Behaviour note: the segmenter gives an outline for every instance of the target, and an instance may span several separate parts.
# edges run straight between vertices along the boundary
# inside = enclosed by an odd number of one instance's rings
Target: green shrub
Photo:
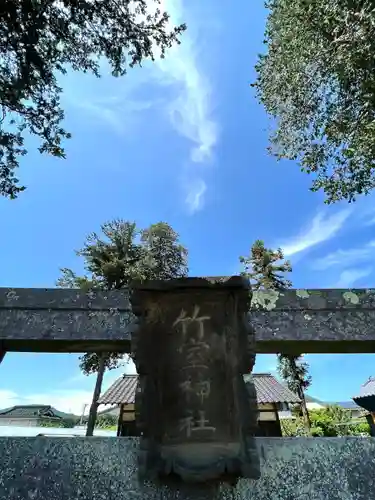
[[[101,414],[103,415],[99,415],[96,421],[96,427],[103,429],[114,428],[112,427],[117,427],[118,421],[118,417],[114,415],[106,414]]]
[[[305,428],[302,418],[298,416],[293,420],[281,420],[281,425],[282,435],[286,437],[299,436],[305,436],[310,435],[316,437],[358,436],[365,435],[370,435],[370,427],[368,423],[363,420],[362,422],[353,422],[349,411],[337,406],[333,405],[319,410],[313,410],[309,412],[310,416],[311,426],[310,434]]]
[[[282,436],[286,437],[303,436],[307,436],[308,433],[304,425],[302,418],[298,417],[294,419],[284,419],[280,421]]]
[[[349,435],[357,436],[366,435],[371,435],[370,426],[367,422],[362,422],[360,423],[354,423],[349,426]]]
[[[311,427],[311,436],[314,437],[323,437],[324,435],[324,430],[320,427]]]

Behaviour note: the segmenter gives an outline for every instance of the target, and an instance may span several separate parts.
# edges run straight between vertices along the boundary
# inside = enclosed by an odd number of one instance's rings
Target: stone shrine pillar
[[[196,482],[225,479],[231,482],[240,477],[258,478],[260,473],[257,452],[254,437],[257,430],[257,406],[254,386],[246,386],[242,375],[251,373],[255,362],[255,335],[248,322],[250,293],[248,281],[240,277],[219,278],[187,278],[165,281],[156,281],[133,285],[131,300],[134,314],[139,318],[139,329],[132,337],[132,349],[139,378],[139,386],[136,398],[136,418],[142,435],[139,453],[139,469],[142,476],[151,477],[174,475],[185,481]]]

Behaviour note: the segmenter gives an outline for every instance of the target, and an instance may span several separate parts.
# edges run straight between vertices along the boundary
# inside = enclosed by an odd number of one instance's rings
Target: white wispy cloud
[[[350,288],[354,286],[359,280],[368,276],[373,272],[373,269],[370,267],[366,268],[353,268],[345,270],[341,273],[339,278],[333,288]]]
[[[189,30],[182,35],[182,43],[170,49],[165,59],[157,60],[156,65],[159,70],[158,78],[162,85],[171,85],[177,90],[168,105],[168,113],[172,125],[179,134],[193,143],[190,151],[189,174],[190,180],[185,184],[188,194],[185,200],[190,211],[197,211],[203,207],[204,197],[207,187],[203,178],[204,174],[201,168],[192,168],[192,164],[204,166],[211,163],[215,146],[218,139],[218,124],[212,119],[211,98],[211,87],[208,79],[198,61],[198,44]],[[179,25],[186,20],[186,12],[181,0],[165,0],[160,7],[170,13],[170,28]]]
[[[366,227],[367,226],[371,226],[375,225],[375,216],[371,216],[373,217],[371,218],[365,222]]]
[[[86,376],[78,372],[70,378],[54,390],[34,392],[28,392],[18,393],[11,389],[5,387],[0,389],[0,409],[8,408],[15,405],[42,404],[50,405],[61,411],[80,415],[85,407],[85,413],[87,414],[91,403],[96,379],[96,374]],[[106,372],[103,379],[102,394],[124,373],[131,374],[136,373],[134,364],[131,360],[120,368]]]
[[[359,213],[360,221],[361,224],[365,226],[371,226],[375,225],[375,219],[374,200],[374,196],[372,193],[371,195],[363,199],[361,204],[360,207],[361,209]]]
[[[317,245],[333,238],[342,229],[352,212],[352,208],[347,208],[328,216],[325,212],[321,212],[316,215],[308,226],[295,237],[291,238],[284,243],[279,245],[283,248],[284,254],[288,257],[309,249]]]
[[[207,185],[203,179],[196,178],[192,180],[187,180],[185,184],[186,196],[185,201],[188,207],[188,211],[192,214],[198,211],[203,207],[204,201],[204,196],[207,189]]]
[[[71,95],[68,94],[69,103],[82,110],[95,119],[96,125],[102,125],[103,123],[119,135],[128,134],[130,130],[138,129],[135,125],[135,120],[139,121],[141,116],[140,113],[149,109],[155,105],[155,102],[149,101],[142,101],[130,100],[126,104],[117,96],[108,96],[104,98],[99,98],[93,96],[89,97],[77,94]]]
[[[349,288],[354,286],[361,279],[371,275],[373,271],[372,264],[374,259],[375,249],[375,241],[369,241],[361,246],[344,249],[339,249],[315,260],[311,264],[311,268],[317,271],[327,271],[332,268],[338,270],[339,276],[337,280],[332,286],[334,288]]]
[[[14,406],[15,405],[26,405],[35,404],[50,405],[56,408],[57,410],[78,415],[82,413],[84,405],[87,405],[91,402],[92,396],[92,392],[87,390],[59,390],[47,392],[21,394],[11,390],[5,389],[0,389],[0,408],[2,409]],[[86,414],[89,408],[90,407],[86,406]]]
[[[202,163],[210,161],[217,141],[217,125],[210,117],[210,88],[208,80],[200,70],[197,63],[193,41],[189,38],[186,32],[182,44],[171,49],[166,59],[160,61],[158,65],[163,74],[162,78],[166,84],[177,84],[179,88],[176,98],[172,100],[168,106],[168,111],[172,124],[179,133],[193,143],[191,151],[191,160],[196,163]]]
[[[346,267],[359,264],[359,263],[368,261],[373,259],[375,251],[375,242],[372,241],[360,247],[347,249],[340,249],[330,253],[313,261],[311,267],[316,270],[321,270],[323,271],[335,266],[340,267]]]
[[[144,115],[143,111],[152,109],[167,115],[168,120],[175,131],[191,143],[187,158],[179,159],[180,164],[177,173],[177,181],[183,180],[183,190],[188,193],[184,199],[190,213],[203,209],[206,189],[205,172],[208,165],[212,164],[214,151],[218,138],[218,123],[213,119],[210,81],[201,64],[198,37],[193,31],[198,29],[199,19],[188,19],[188,30],[181,35],[181,45],[175,45],[167,50],[165,58],[159,58],[160,50],[156,45],[154,49],[155,62],[145,62],[142,68],[130,69],[126,77],[115,79],[109,75],[108,65],[104,61],[102,67],[103,78],[97,80],[83,75],[68,75],[64,89],[64,96],[72,106],[86,112],[91,120],[95,118],[95,124],[109,126],[115,133],[128,136],[131,131],[140,131]],[[169,13],[170,18],[167,30],[186,22],[188,13],[186,12],[187,0],[184,5],[181,0],[161,0],[160,4],[150,0],[148,10],[152,14],[158,8]],[[139,96],[139,89],[143,89],[143,95],[152,85],[152,94],[156,93],[155,86],[163,91],[162,98],[159,91],[158,97],[145,99]]]

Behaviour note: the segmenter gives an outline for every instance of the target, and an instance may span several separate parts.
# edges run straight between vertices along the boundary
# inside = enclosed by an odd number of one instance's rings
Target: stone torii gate
[[[136,285],[130,297],[128,291],[94,292],[60,289],[0,289],[0,361],[6,352],[121,352],[134,354],[140,381],[136,404],[137,420],[143,432],[142,440],[91,438],[73,439],[61,438],[0,438],[0,496],[8,499],[25,498],[83,499],[110,498],[122,499],[145,498],[225,499],[230,497],[267,499],[312,498],[369,498],[375,495],[374,465],[375,447],[373,439],[353,438],[254,438],[256,417],[254,388],[245,385],[243,375],[252,371],[256,353],[354,353],[375,352],[375,290],[297,290],[256,292],[250,297],[247,283],[240,277],[192,278]],[[177,492],[166,480],[172,473],[181,481]],[[233,482],[242,477],[236,487],[223,485],[221,481],[228,478]],[[159,484],[143,483],[137,472]]]
[[[105,352],[109,351],[130,352],[131,335],[137,325],[132,320],[132,311],[128,290],[85,292],[73,289],[0,288],[0,346],[2,352]],[[375,289],[324,289],[302,290],[289,289],[282,292],[253,292],[249,320],[256,330],[257,353],[290,353],[297,352],[320,353],[375,353]],[[197,288],[206,286],[210,289],[214,283],[228,278],[188,278],[189,286],[196,282]],[[242,280],[238,277],[237,288],[243,287]],[[170,280],[170,286],[183,280]]]

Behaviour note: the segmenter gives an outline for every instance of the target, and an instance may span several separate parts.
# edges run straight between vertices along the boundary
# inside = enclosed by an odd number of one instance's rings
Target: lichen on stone
[[[269,311],[273,310],[277,306],[277,302],[282,293],[276,290],[256,290],[258,291],[253,291],[252,296],[251,303],[251,307],[259,308],[263,308]]]
[[[296,292],[296,296],[302,299],[306,299],[309,298],[310,295],[308,291],[304,289],[297,289]]]
[[[360,300],[359,299],[358,295],[356,293],[349,291],[343,293],[343,297],[345,301],[349,302],[352,304],[358,304]]]
[[[228,281],[233,277],[231,276],[223,276],[219,277],[208,277],[204,278],[208,283],[213,284],[217,284],[224,283]]]
[[[16,290],[11,289],[7,292],[6,296],[8,300],[18,300],[19,298],[19,297],[15,291]]]

